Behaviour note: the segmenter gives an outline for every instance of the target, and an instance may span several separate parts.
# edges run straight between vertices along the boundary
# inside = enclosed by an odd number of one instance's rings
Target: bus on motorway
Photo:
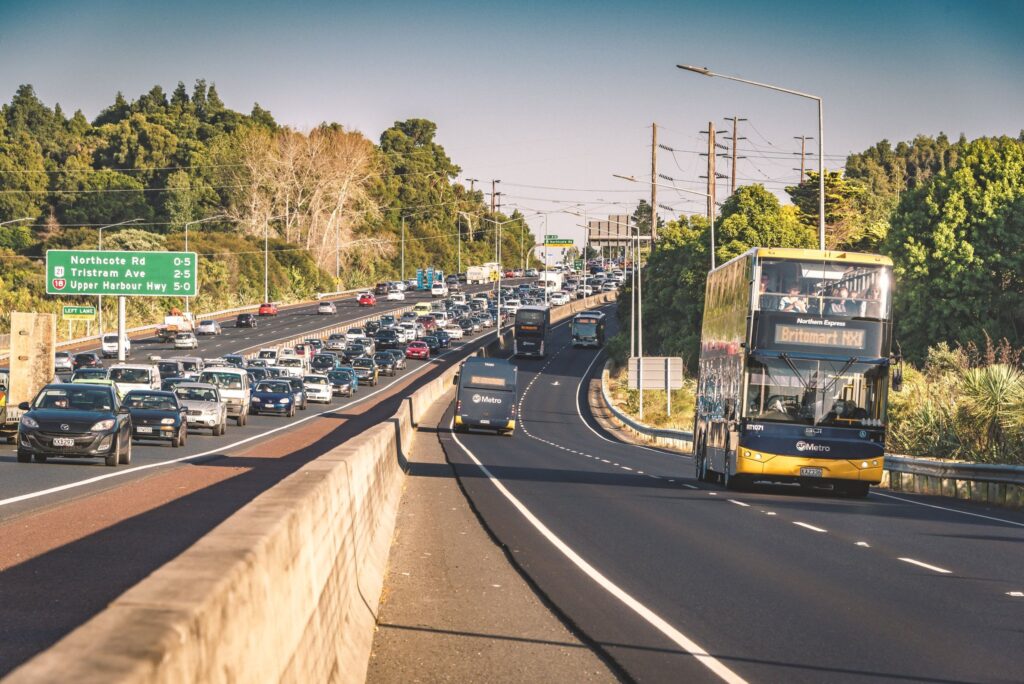
[[[530,356],[540,358],[545,357],[545,341],[550,319],[548,308],[539,306],[522,306],[517,308],[514,323],[514,339],[513,352],[516,357]]]
[[[457,388],[454,430],[461,433],[471,428],[494,429],[499,434],[511,435],[515,427],[517,394],[517,367],[507,359],[469,357],[463,364],[455,381]]]
[[[892,261],[882,256],[847,252],[756,247],[708,273],[701,338],[694,432],[694,454],[698,478],[731,487],[754,481],[797,483],[804,486],[830,486],[839,494],[862,497],[881,480],[886,426],[886,406],[890,377]],[[902,380],[898,367],[892,377],[894,391],[898,391]]]
[[[598,311],[585,311],[575,315],[570,324],[570,330],[573,347],[602,347],[605,342],[605,313]]]

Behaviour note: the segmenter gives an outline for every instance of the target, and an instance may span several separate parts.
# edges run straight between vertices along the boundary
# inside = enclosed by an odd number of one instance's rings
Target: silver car
[[[179,402],[186,410],[186,420],[189,428],[210,429],[214,436],[222,435],[226,432],[227,420],[227,405],[222,399],[218,388],[211,384],[192,382],[184,382],[176,385],[173,390]]]
[[[55,352],[55,371],[73,371],[73,366],[72,357],[69,352],[61,351]]]

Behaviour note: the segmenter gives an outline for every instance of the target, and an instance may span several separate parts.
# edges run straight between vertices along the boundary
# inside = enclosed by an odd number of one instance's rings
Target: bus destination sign
[[[815,347],[850,349],[861,351],[865,349],[866,331],[861,328],[822,327],[805,325],[795,325],[779,323],[775,326],[774,342],[778,344]]]

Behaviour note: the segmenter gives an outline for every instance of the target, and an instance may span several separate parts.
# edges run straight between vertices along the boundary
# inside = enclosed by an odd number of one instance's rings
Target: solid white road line
[[[558,537],[506,488],[502,482],[491,473],[461,441],[454,431],[452,422],[449,427],[453,439],[502,495],[513,505],[534,528],[571,562],[602,588],[625,605],[643,619],[718,676],[722,681],[738,684],[745,680],[655,613],[608,579]]]
[[[112,478],[125,476],[150,469],[162,467],[211,455],[224,453],[238,447],[282,431],[287,430],[318,417],[348,409],[363,402],[377,394],[390,388],[393,382],[362,397],[336,407],[315,413],[300,419],[289,422],[283,425],[238,441],[199,453],[149,464],[136,466],[61,485],[0,500],[0,507],[84,486]],[[426,363],[408,375],[404,375],[403,379],[413,377],[433,367],[433,363]],[[457,350],[450,349],[432,358],[436,359]],[[480,342],[487,335],[482,335],[471,342]]]
[[[892,499],[916,505],[945,511],[968,516],[980,518],[1016,526],[1024,527],[1024,523],[989,516],[936,505],[926,503],[882,493],[872,490],[870,494],[876,496]]]
[[[924,568],[941,574],[951,574],[952,571],[941,568],[918,561],[910,558],[900,557],[898,560]]]
[[[742,507],[749,507],[750,505],[741,501],[740,501],[733,499],[728,499],[728,501]]]
[[[820,528],[814,526],[806,523],[800,522],[793,522],[794,525],[799,526],[812,531],[820,533],[826,533],[827,530]]]

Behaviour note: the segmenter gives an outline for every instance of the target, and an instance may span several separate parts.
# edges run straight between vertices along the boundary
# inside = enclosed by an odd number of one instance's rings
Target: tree
[[[43,212],[48,178],[41,149],[25,130],[19,130],[11,137],[0,134],[0,222],[25,217],[39,217]]]
[[[892,227],[882,248],[896,263],[897,290],[894,298],[897,332],[905,352],[913,359],[923,359],[929,345],[939,341],[978,342],[986,335],[996,338],[1007,337],[1015,346],[1024,342],[1024,280],[1020,277],[1024,270],[1024,142],[1004,137],[975,140],[960,147],[957,167],[948,168],[904,195],[892,220]]]
[[[864,181],[848,179],[842,172],[827,172],[825,179],[825,244],[828,249],[847,249],[874,252],[888,230],[888,215],[891,210],[888,203],[876,201]],[[800,221],[806,225],[817,228],[819,220],[819,189],[818,172],[807,172],[807,178],[796,186],[788,186],[786,190],[797,209]]]

